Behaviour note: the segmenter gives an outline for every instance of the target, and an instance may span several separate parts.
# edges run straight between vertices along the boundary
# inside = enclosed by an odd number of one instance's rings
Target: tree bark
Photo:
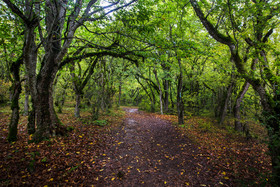
[[[27,93],[25,93],[24,108],[23,116],[24,114],[24,116],[28,116],[29,108],[29,94]]]
[[[35,113],[35,109],[33,105],[33,102],[32,105],[32,109],[30,112],[29,110],[28,117],[27,131],[29,135],[34,134],[36,130],[35,127],[36,120]]]
[[[19,118],[19,102],[18,104],[20,94],[21,92],[21,84],[19,72],[20,72],[20,67],[23,62],[22,56],[20,57],[19,57],[17,61],[12,63],[11,70],[12,74],[14,79],[13,80],[12,88],[11,107],[12,113],[11,120],[9,126],[8,141],[11,142],[16,141],[17,139],[17,129]]]
[[[28,80],[25,81],[25,87],[24,85],[25,89],[25,97],[24,106],[24,110],[23,114],[24,116],[28,116],[29,110],[29,93],[28,84]]]
[[[164,112],[167,113],[168,113],[169,107],[169,81],[167,80],[165,80],[163,81],[164,85]]]
[[[243,128],[242,129],[242,124],[240,120],[241,120],[241,114],[240,109],[241,103],[246,93],[249,88],[250,84],[249,83],[245,81],[245,82],[237,97],[236,102],[234,108],[235,127],[235,130],[241,132],[242,132]]]
[[[119,95],[118,102],[118,106],[121,106],[121,102],[122,90],[122,81],[120,81],[119,86]]]
[[[94,69],[97,63],[99,58],[97,56],[93,62],[92,62],[82,76],[81,71],[81,67],[79,63],[77,63],[79,67],[78,76],[75,73],[75,64],[73,63],[70,67],[71,74],[72,78],[73,85],[75,94],[76,94],[76,104],[75,111],[74,115],[79,118],[80,116],[80,108],[79,110],[82,94],[83,96],[83,90],[87,84],[90,79],[90,78],[94,72]],[[81,78],[84,77],[84,79]]]
[[[9,127],[8,141],[11,142],[16,141],[17,139],[17,129],[19,118],[19,105],[18,103],[19,97],[21,90],[21,84],[19,80],[14,80],[14,82],[12,86],[12,96],[11,100],[12,104],[11,103],[12,114],[10,122]]]
[[[37,94],[38,92],[36,99],[36,121],[37,127],[33,140],[36,142],[43,141],[41,140],[47,139],[52,136],[60,135],[64,135],[66,132],[66,128],[63,126],[58,118],[54,109],[53,100],[53,91],[52,93],[53,86],[53,82],[58,69],[54,68],[53,67],[48,65],[45,72],[40,74],[39,75],[37,82]]]
[[[151,112],[154,113],[155,113],[156,109],[155,106],[156,108],[156,99],[155,94],[153,90],[153,86],[152,85],[148,83],[148,80],[147,83],[150,89],[151,95],[150,99],[151,101]]]
[[[27,74],[27,77],[29,92],[31,96],[31,102],[32,108],[31,112],[28,113],[28,126],[27,124],[28,133],[31,134],[35,133],[36,109],[36,105],[35,101],[37,96],[37,91],[36,87],[37,81],[36,77],[37,57],[37,49],[35,42],[35,38],[34,27],[32,27],[26,29],[25,36],[24,57],[25,66]]]
[[[171,106],[173,112],[174,106],[175,108],[175,103],[173,99],[173,90],[172,92],[173,88],[172,90],[172,85],[170,85],[170,92],[169,90],[170,94]]]
[[[19,107],[15,106],[13,106],[12,109],[12,114],[9,126],[9,130],[8,139],[9,142],[13,142],[17,140],[17,127],[19,119]],[[17,94],[18,95],[20,94],[14,93],[12,97],[12,101],[14,104],[19,97],[17,98]],[[17,90],[16,92],[18,92]]]
[[[36,104],[35,102],[37,95],[37,87],[36,89],[37,80],[36,75],[37,65],[38,49],[35,42],[36,38],[35,30],[38,25],[39,25],[39,21],[36,15],[37,14],[39,14],[39,3],[34,5],[32,1],[25,0],[25,9],[24,16],[29,19],[28,21],[24,20],[25,24],[24,46],[23,52],[24,56],[23,55],[27,78],[29,93],[31,97],[31,102],[32,108],[31,112],[28,113],[28,121],[27,130],[29,134],[31,134],[35,133],[36,108]],[[34,11],[31,9],[34,8]],[[29,22],[31,23],[26,23]]]
[[[227,113],[228,105],[230,98],[232,94],[233,90],[234,87],[236,82],[235,83],[235,78],[233,74],[232,77],[232,78],[229,86],[227,90],[227,93],[226,93],[224,101],[221,110],[219,124],[222,125],[225,119]]]
[[[177,94],[177,106],[178,120],[178,124],[184,124],[184,105],[182,97],[183,80],[183,76],[181,64],[181,59],[178,59],[179,69],[180,67],[180,73],[178,77]]]
[[[156,99],[155,94],[153,90],[153,86],[151,85],[147,82],[147,83],[149,86],[151,93],[151,111],[153,114],[156,110],[156,107],[155,109],[156,105]]]
[[[151,107],[151,111],[153,114],[156,110],[155,106],[156,100],[155,96],[152,92],[152,96]]]
[[[76,102],[74,114],[76,118],[80,118],[80,110],[81,98],[81,94],[77,93],[76,94]]]
[[[155,75],[155,76],[158,86],[160,93],[160,112],[162,116],[163,114],[163,107],[162,96],[162,92],[159,80],[157,74],[157,72],[154,67],[154,71],[153,71]]]

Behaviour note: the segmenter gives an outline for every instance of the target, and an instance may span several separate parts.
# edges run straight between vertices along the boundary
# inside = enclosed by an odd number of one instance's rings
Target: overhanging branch
[[[78,60],[86,59],[87,58],[97,56],[95,57],[110,56],[117,58],[122,58],[130,61],[136,64],[137,67],[138,65],[138,60],[133,59],[127,56],[128,55],[133,55],[133,53],[131,52],[117,53],[110,51],[102,51],[100,52],[96,52],[86,53],[82,55],[72,57],[68,57],[64,60],[63,60],[59,66],[59,68],[61,68],[65,65],[71,62]]]

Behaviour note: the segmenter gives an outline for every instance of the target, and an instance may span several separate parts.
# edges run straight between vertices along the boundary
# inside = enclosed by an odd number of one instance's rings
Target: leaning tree
[[[251,85],[255,91],[259,94],[263,110],[261,120],[268,130],[269,142],[269,148],[272,161],[273,171],[273,178],[272,183],[277,185],[280,180],[280,94],[280,87],[279,89],[280,79],[276,72],[273,68],[277,62],[275,56],[270,52],[273,48],[269,41],[273,34],[279,27],[280,4],[279,1],[255,0],[227,1],[218,3],[214,1],[211,5],[206,2],[198,2],[195,0],[190,0],[192,6],[197,15],[204,26],[212,37],[219,42],[228,46],[231,54],[231,60],[235,65],[239,74]],[[257,68],[251,68],[254,63],[254,59],[258,59]],[[249,55],[253,63],[249,64],[245,57]]]

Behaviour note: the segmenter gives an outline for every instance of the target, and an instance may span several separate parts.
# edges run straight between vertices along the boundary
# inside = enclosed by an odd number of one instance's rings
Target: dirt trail
[[[218,183],[211,174],[211,167],[206,156],[202,153],[200,149],[185,136],[181,134],[167,121],[157,118],[153,115],[140,112],[136,109],[126,109],[127,113],[127,117],[120,128],[113,130],[111,135],[112,139],[111,144],[103,156],[103,167],[100,174],[100,186],[189,186],[213,186]]]

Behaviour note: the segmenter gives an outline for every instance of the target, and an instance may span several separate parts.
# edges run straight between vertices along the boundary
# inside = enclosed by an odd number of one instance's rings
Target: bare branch
[[[213,1],[211,8],[208,12],[206,16],[205,15],[206,20],[207,18],[214,9],[215,1]]]
[[[111,10],[96,18],[84,18],[85,20],[83,21],[96,21],[102,19],[109,14],[118,10],[126,7],[139,0],[132,0],[132,1],[122,6],[115,8]]]

